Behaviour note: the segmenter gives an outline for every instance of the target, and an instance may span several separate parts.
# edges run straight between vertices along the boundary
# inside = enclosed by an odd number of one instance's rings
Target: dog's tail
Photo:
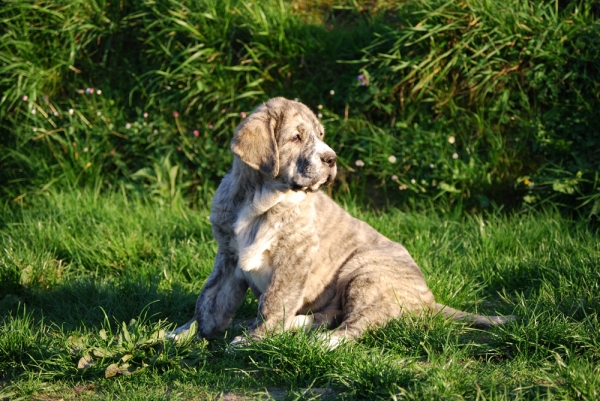
[[[434,309],[435,313],[440,313],[446,317],[455,320],[469,323],[475,327],[484,328],[504,324],[510,321],[514,321],[515,317],[511,315],[505,316],[485,316],[472,314],[452,308],[442,304],[436,303]]]

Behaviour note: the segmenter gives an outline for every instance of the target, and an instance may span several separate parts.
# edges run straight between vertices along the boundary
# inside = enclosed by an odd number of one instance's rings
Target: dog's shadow
[[[90,279],[81,279],[62,283],[51,288],[22,287],[13,294],[7,294],[0,298],[0,316],[17,315],[22,308],[39,320],[43,320],[45,325],[57,327],[65,331],[75,331],[98,330],[107,323],[114,327],[144,315],[151,321],[165,321],[177,327],[190,320],[194,313],[194,306],[202,285],[192,287],[188,285],[174,283],[168,286],[158,280],[146,281],[129,279],[109,281],[98,281]],[[237,311],[231,327],[240,332],[243,323],[255,317],[257,312],[258,301],[249,290]]]

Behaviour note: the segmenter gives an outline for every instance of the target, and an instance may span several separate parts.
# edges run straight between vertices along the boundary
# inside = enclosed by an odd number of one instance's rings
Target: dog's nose
[[[329,167],[333,167],[335,164],[337,160],[337,155],[333,152],[328,152],[320,156],[323,163],[327,164]]]

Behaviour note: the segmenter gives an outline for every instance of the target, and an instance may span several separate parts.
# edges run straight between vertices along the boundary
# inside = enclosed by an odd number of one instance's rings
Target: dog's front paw
[[[230,354],[234,353],[234,351],[240,348],[247,347],[250,343],[248,337],[244,335],[241,335],[237,336],[227,345],[226,352]]]
[[[197,322],[193,319],[184,325],[166,333],[165,338],[177,342],[185,342],[190,341],[196,337],[197,331]]]
[[[229,345],[230,347],[237,348],[247,346],[249,345],[249,341],[247,336],[243,335],[239,335],[234,338]]]

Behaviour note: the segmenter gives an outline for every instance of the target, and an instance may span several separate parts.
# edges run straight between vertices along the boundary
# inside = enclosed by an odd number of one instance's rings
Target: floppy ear
[[[276,140],[274,130],[275,121],[270,118],[264,119],[264,114],[260,113],[255,113],[250,116],[238,126],[231,144],[231,151],[252,168],[259,170],[269,177],[274,178],[279,173],[279,154]]]

